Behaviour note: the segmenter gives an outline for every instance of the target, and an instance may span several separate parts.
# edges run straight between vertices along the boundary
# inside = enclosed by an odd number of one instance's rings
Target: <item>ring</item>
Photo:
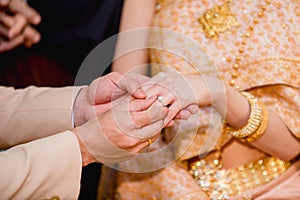
[[[152,143],[152,139],[149,138],[147,141],[148,142],[148,146],[150,146]]]
[[[164,101],[164,97],[162,96],[158,96],[157,99],[159,101],[163,107],[166,107],[166,105]]]

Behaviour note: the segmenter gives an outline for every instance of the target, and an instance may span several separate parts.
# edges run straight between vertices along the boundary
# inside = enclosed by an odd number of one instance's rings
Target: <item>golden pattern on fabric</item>
[[[284,0],[271,1],[267,0],[248,0],[232,1],[229,5],[231,10],[240,23],[239,28],[233,27],[224,34],[219,34],[217,39],[207,38],[201,28],[197,18],[208,10],[224,3],[224,0],[156,0],[161,3],[160,10],[154,15],[153,26],[176,31],[194,40],[201,47],[217,68],[222,80],[238,90],[243,91],[247,90],[265,104],[267,108],[277,113],[294,135],[300,139],[300,77],[300,39],[299,13],[300,7],[299,0],[291,1],[287,4]],[[206,133],[207,127],[203,127],[198,130],[197,136],[193,138],[193,142],[177,162],[157,173],[152,173],[148,176],[133,174],[121,176],[118,191],[125,197],[121,200],[134,199],[147,200],[154,197],[158,199],[171,200],[181,198],[187,193],[195,195],[191,199],[208,199],[206,194],[196,194],[192,191],[203,191],[198,184],[200,180],[195,181],[186,169],[182,167],[177,163],[187,163],[190,158],[197,157],[205,140],[214,140],[214,138],[208,138]],[[211,177],[222,175],[220,179],[216,184],[221,184],[222,179],[228,187],[227,179],[237,179],[240,187],[248,184],[242,181],[249,180],[253,187],[269,183],[287,169],[289,163],[285,163],[275,158],[265,158],[257,161],[247,163],[237,168],[227,170],[223,168],[216,170],[212,168],[206,172],[208,176],[212,172]],[[199,74],[199,69],[195,70],[194,66],[189,61],[195,57],[193,49],[187,47],[186,60],[177,55],[158,49],[153,49],[149,52],[152,65],[153,75],[166,69],[160,66],[170,67],[179,73],[192,75]],[[183,48],[184,44],[181,40],[166,40],[167,36],[162,34],[155,39],[159,46],[164,47],[170,43],[179,48]],[[186,137],[180,140],[175,153],[180,152],[191,139],[186,131]],[[200,110],[200,121],[204,126],[209,118],[208,107]],[[253,190],[239,188],[241,195],[252,194]],[[213,161],[205,156],[205,165],[213,165]],[[211,72],[201,69],[201,74],[208,74]],[[233,189],[237,188],[234,181],[230,181]],[[200,59],[196,66],[204,66]],[[216,187],[215,191],[219,192],[221,188]],[[172,135],[171,129],[167,135]],[[223,174],[229,175],[225,179]]]
[[[157,0],[156,3],[156,7],[155,7],[157,12],[158,11],[163,7],[166,6],[172,2],[173,1],[175,0]]]
[[[233,27],[236,27],[240,25],[235,17],[235,16],[231,11],[229,5],[229,1],[226,1],[225,3],[221,5],[217,5],[217,6],[211,9],[206,11],[203,15],[198,18],[198,21],[201,25],[204,32],[208,38],[217,38],[219,34],[225,32],[229,30]]]
[[[267,183],[276,178],[280,175],[287,170],[291,163],[283,161],[277,158],[271,157],[265,157],[237,168],[229,169],[223,169],[220,163],[215,161],[215,160],[207,162],[203,159],[193,162],[190,166],[190,173],[194,178],[199,185],[207,194],[211,199],[216,200],[221,200],[228,199],[233,196],[240,194],[246,191]]]

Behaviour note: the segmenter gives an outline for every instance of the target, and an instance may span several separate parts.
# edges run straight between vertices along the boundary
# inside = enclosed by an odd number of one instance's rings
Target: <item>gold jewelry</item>
[[[164,102],[164,97],[163,96],[159,96],[158,95],[157,100],[161,103],[162,107],[166,107],[165,100]]]
[[[269,123],[268,111],[266,107],[263,103],[261,103],[263,116],[261,123],[259,127],[254,134],[253,134],[249,136],[244,139],[241,140],[247,142],[252,142],[256,141],[259,137],[263,135],[266,130]]]
[[[227,129],[228,133],[229,133],[235,137],[240,139],[244,139],[255,134],[258,131],[262,124],[262,121],[264,121],[264,127],[261,128],[260,131],[259,135],[262,135],[266,128],[266,124],[268,123],[268,116],[267,119],[264,119],[266,112],[267,114],[266,109],[264,104],[258,101],[258,99],[251,94],[247,92],[242,92],[242,95],[246,97],[250,105],[251,111],[249,119],[245,126],[238,130],[234,129],[227,125]]]
[[[236,19],[234,14],[231,11],[228,4],[232,1],[226,0],[222,5],[218,5],[213,8],[208,10],[201,16],[197,19],[198,21],[201,25],[206,37],[215,39],[217,38],[219,33],[221,33],[225,32],[229,30],[233,27],[239,26],[239,24]]]
[[[199,159],[191,163],[189,172],[195,180],[207,195],[212,199],[228,199],[233,196],[237,195],[257,187],[265,184],[275,179],[289,168],[292,162],[285,162],[277,158],[267,156],[257,160],[241,166],[231,169],[224,169],[220,168],[211,161],[207,161],[204,159]]]
[[[148,138],[150,139],[147,140],[148,144],[147,146],[150,146],[152,143],[152,139]]]

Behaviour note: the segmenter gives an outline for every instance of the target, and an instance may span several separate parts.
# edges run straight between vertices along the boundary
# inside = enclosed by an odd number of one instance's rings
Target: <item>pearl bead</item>
[[[231,80],[229,84],[232,86],[234,86],[235,82],[235,80]]]
[[[236,72],[234,72],[230,75],[234,78],[236,78],[238,75],[238,73]]]
[[[233,67],[235,70],[239,69],[240,66],[238,64],[234,64]]]

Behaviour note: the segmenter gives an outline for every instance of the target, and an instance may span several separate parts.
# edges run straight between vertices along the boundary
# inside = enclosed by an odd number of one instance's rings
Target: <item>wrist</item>
[[[87,101],[88,103],[87,96],[87,87],[85,87],[80,89],[75,99],[73,107],[73,113],[74,127],[76,127],[83,124],[87,121],[86,118],[85,113],[85,109],[87,109]]]
[[[96,160],[88,151],[83,144],[81,140],[77,130],[75,129],[72,130],[72,131],[76,137],[77,140],[80,148],[82,162],[82,166],[86,166],[91,163],[96,162]]]
[[[232,127],[236,129],[240,129],[240,128],[244,127],[249,119],[251,111],[251,108],[247,99],[238,91],[231,87],[227,85],[225,87],[226,91],[225,94],[226,94],[223,105],[224,105],[223,113],[222,115],[226,123]]]
[[[194,96],[196,103],[199,107],[204,107],[208,106],[212,104],[211,91],[209,91],[208,87],[204,84],[202,84],[206,82],[206,78],[202,77],[202,75],[198,75],[194,76],[191,76],[190,79],[190,85],[193,91]]]

